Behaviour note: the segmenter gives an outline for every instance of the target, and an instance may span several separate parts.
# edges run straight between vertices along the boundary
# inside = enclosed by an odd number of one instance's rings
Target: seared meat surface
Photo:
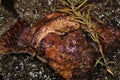
[[[0,54],[6,54],[12,52],[16,53],[26,52],[34,56],[35,55],[44,55],[45,58],[49,61],[49,65],[58,73],[67,80],[71,80],[72,77],[76,77],[76,79],[83,80],[87,79],[89,73],[91,73],[93,66],[94,62],[98,56],[99,54],[100,56],[98,49],[97,51],[97,46],[92,46],[88,40],[87,40],[85,32],[81,30],[81,26],[84,27],[86,27],[86,25],[82,25],[75,21],[77,20],[73,18],[67,14],[63,13],[55,12],[52,13],[47,15],[46,16],[43,20],[40,20],[37,24],[32,27],[26,27],[29,26],[26,22],[20,22],[18,23],[14,26],[5,34],[1,37],[0,44]],[[117,30],[109,26],[106,26],[100,23],[96,20],[92,20],[95,25],[94,27],[99,34],[101,35],[100,40],[101,43],[103,47],[104,54],[112,52],[113,50],[117,48],[117,45],[120,41],[120,31]]]
[[[108,26],[107,26],[98,22],[93,23],[95,24],[95,28],[97,32],[101,37],[100,38],[100,43],[102,44],[103,50],[105,54],[108,53],[112,52],[115,48],[116,50],[116,48],[118,44],[118,42],[120,42],[119,40],[120,38],[118,34],[119,32],[120,34],[120,31],[116,29],[112,28],[114,27]]]
[[[40,45],[42,45],[42,46],[41,50],[42,48],[45,52],[45,56],[51,61],[49,63],[52,68],[67,80],[71,80],[70,79],[73,75],[76,76],[81,76],[81,78],[87,76],[87,73],[90,72],[94,59],[94,56],[96,52],[95,49],[94,50],[87,41],[84,34],[83,35],[82,31],[76,31],[71,33],[70,33],[65,36],[62,37],[54,33],[50,33],[42,40]]]
[[[20,21],[17,23],[12,27],[3,35],[1,36],[0,43],[0,54],[5,54],[13,51],[14,53],[15,51],[15,49],[17,45],[18,36],[20,35],[20,32],[21,34],[24,28],[29,26],[27,22],[25,21]]]
[[[79,28],[80,25],[76,22],[75,23],[75,19],[68,15],[64,13],[60,13],[56,12],[51,14],[46,15],[45,19],[41,22],[40,22],[35,26],[38,27],[37,30],[36,30],[31,43],[32,43],[32,47],[33,45],[36,49],[39,45],[39,44],[44,37],[49,33],[53,32],[61,35],[68,32],[73,31]]]

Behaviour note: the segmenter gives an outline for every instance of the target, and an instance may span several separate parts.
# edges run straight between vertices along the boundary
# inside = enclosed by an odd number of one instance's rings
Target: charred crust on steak
[[[35,26],[37,27],[38,25],[38,28],[35,32],[32,40],[32,44],[31,45],[35,46],[36,49],[39,45],[39,44],[44,37],[49,33],[52,32],[62,35],[65,33],[72,31],[79,28],[80,27],[79,23],[75,22],[75,19],[68,15],[68,14],[56,12],[54,13],[48,14],[43,21],[44,22],[39,22],[41,23]]]
[[[67,80],[71,80],[72,76],[73,77],[81,78],[81,80],[85,80],[88,78],[87,77],[92,70],[92,69],[94,62],[96,59],[100,54],[99,53],[95,47],[97,48],[97,46],[92,46],[88,39],[87,41],[87,35],[90,35],[85,33],[80,27],[84,28],[86,25],[79,24],[75,19],[67,14],[58,12],[52,12],[54,13],[47,14],[44,19],[41,20],[33,26],[31,27],[26,27],[29,26],[26,21],[21,21],[17,23],[12,27],[1,37],[0,42],[0,54],[6,54],[10,52],[25,52],[32,55],[40,56],[44,57],[49,61],[49,65],[58,73]],[[116,30],[116,29],[110,26],[103,25],[103,23],[99,22],[99,21],[92,17],[92,22],[93,22],[95,26],[93,27],[96,29],[97,33],[101,35],[100,40],[102,47],[103,45],[103,50],[105,54],[112,52],[113,50],[117,48],[118,44],[119,42],[120,44],[120,30]]]
[[[118,44],[119,41],[120,43],[119,38],[120,37],[116,34],[117,32],[120,33],[120,30],[118,30],[108,25],[103,24],[99,22],[99,21],[94,18],[92,18],[95,25],[95,28],[98,33],[99,35],[100,33],[101,38],[100,36],[100,41],[103,47],[104,54],[105,53],[109,53],[115,49],[116,49],[116,48]],[[96,20],[96,21],[95,22],[95,20]],[[114,45],[113,46],[113,44],[114,44]]]
[[[55,33],[50,33],[41,41],[41,45],[43,45],[41,49],[43,49],[45,51],[45,55],[49,60],[50,62],[49,63],[50,65],[53,69],[67,80],[71,80],[70,79],[73,75],[76,76],[74,75],[78,76],[75,74],[73,74],[75,69],[77,68],[81,70],[79,71],[83,70],[82,72],[78,72],[82,74],[82,73],[87,72],[86,73],[91,70],[91,67],[94,61],[93,59],[96,52],[86,39],[86,38],[82,31],[74,31],[76,32],[72,32],[64,36],[59,35]]]
[[[0,54],[7,54],[5,53],[10,52],[14,51],[13,48],[14,50],[17,45],[18,37],[19,36],[20,36],[24,28],[29,26],[27,22],[23,20],[24,21],[20,21],[13,26],[3,35],[2,36],[0,40]]]

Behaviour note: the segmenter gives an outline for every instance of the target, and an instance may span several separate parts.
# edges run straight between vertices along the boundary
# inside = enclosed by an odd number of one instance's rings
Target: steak
[[[86,37],[88,37],[90,38],[88,33],[85,32],[82,28],[86,27],[86,25],[83,25],[79,23],[72,17],[65,13],[56,12],[52,12],[54,13],[47,14],[44,19],[38,21],[34,26],[30,27],[27,26],[29,26],[26,21],[21,21],[16,24],[10,29],[1,37],[0,44],[0,53],[1,55],[11,53],[22,53],[24,52],[32,55],[33,56],[38,55],[36,56],[44,57],[47,61],[50,66],[58,73],[67,80],[71,80],[72,76],[76,78],[76,80],[87,80],[89,73],[91,73],[94,67],[93,66],[95,61],[98,57],[100,54],[97,46],[91,41]],[[117,48],[118,44],[120,41],[120,31],[110,26],[107,26],[101,23],[97,20],[94,18],[92,18],[92,22],[95,24],[94,28],[96,31],[101,37],[99,37],[100,42],[103,48],[103,50],[104,54],[108,54],[112,52],[113,50]]]

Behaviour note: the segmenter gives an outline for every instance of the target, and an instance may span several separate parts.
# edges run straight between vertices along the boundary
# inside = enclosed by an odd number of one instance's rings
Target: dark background
[[[59,0],[0,0],[0,35],[4,34],[6,31],[20,19],[22,19],[28,21],[31,25],[31,26],[35,24],[39,19],[43,18],[45,14],[56,10],[57,9],[61,7]],[[37,59],[35,57],[31,57],[31,56],[25,53],[23,54],[18,55],[14,54],[6,55],[1,55],[0,58],[0,80],[4,79],[5,80],[65,80],[57,74],[46,64],[41,62]],[[95,6],[92,10],[91,16],[92,15],[93,15],[104,21],[105,24],[110,25],[118,29],[120,29],[120,0],[89,0],[90,3],[94,3],[95,5]],[[106,73],[104,68],[102,66],[98,66],[95,71],[90,77],[90,80],[120,80],[120,46],[116,51],[112,52],[111,53],[111,54],[107,56],[108,59],[114,61],[115,63],[111,65],[110,65],[114,71],[115,75],[116,76],[111,76],[111,75]],[[74,78],[73,80],[75,80]]]

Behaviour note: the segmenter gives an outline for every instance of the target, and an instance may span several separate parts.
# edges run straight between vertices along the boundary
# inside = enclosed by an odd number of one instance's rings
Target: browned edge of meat
[[[55,12],[48,14],[43,21],[44,22],[41,22],[35,26],[39,28],[36,30],[32,39],[32,44],[30,44],[36,48],[38,47],[40,42],[47,34],[52,32],[56,33],[60,35],[62,35],[68,32],[78,29],[80,26],[77,22],[74,21],[76,20],[67,14],[58,12]]]
[[[110,53],[114,51],[112,50],[115,50],[118,46],[119,41],[120,43],[120,36],[119,38],[120,30],[117,29],[111,26],[107,25],[105,25],[105,24],[101,22],[97,19],[94,17],[92,17],[92,21],[95,25],[95,27],[94,27],[97,32],[100,36],[99,35],[100,39],[99,37],[100,41],[100,42],[103,47],[104,54]]]
[[[10,53],[16,53],[21,52],[19,53],[26,52],[33,52],[33,50],[32,49],[27,47],[27,48],[22,47],[24,46],[20,47],[19,45],[21,44],[18,43],[18,39],[22,32],[29,27],[29,25],[24,19],[23,21],[21,20],[19,21],[13,26],[4,34],[1,36],[0,41],[0,54],[4,55]]]

